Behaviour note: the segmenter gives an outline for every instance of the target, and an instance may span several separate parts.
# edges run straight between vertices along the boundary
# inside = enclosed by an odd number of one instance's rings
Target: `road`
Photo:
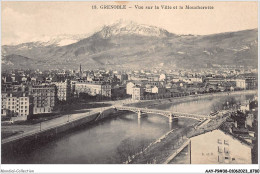
[[[2,126],[1,130],[2,132],[6,131],[7,132],[13,131],[15,130],[17,132],[21,131],[21,133],[13,136],[2,139],[2,144],[5,143],[18,139],[19,139],[25,136],[28,136],[39,133],[39,132],[50,129],[54,127],[60,126],[68,123],[72,121],[76,120],[95,114],[102,112],[102,111],[110,108],[112,107],[106,107],[102,108],[94,108],[90,111],[85,113],[73,114],[64,115],[60,117],[56,118],[46,121],[33,125],[28,126],[26,125],[16,125]]]

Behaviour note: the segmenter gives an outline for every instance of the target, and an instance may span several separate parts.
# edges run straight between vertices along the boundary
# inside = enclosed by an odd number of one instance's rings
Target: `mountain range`
[[[177,67],[188,68],[199,68],[214,64],[225,65],[240,65],[257,67],[258,53],[258,30],[255,29],[207,35],[179,35],[171,33],[164,29],[153,26],[144,25],[133,22],[124,22],[120,21],[112,25],[105,26],[100,30],[91,35],[62,35],[44,42],[32,42],[15,45],[2,45],[2,69],[11,68],[20,68],[25,69],[29,68],[50,69],[77,69],[81,63],[83,68],[90,69],[100,68],[123,69],[141,69],[162,68],[173,69]]]

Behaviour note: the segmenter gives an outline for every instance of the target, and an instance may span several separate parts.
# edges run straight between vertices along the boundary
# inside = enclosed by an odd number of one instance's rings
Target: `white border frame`
[[[259,149],[259,143],[258,146],[258,164],[246,165],[235,165],[231,164],[223,165],[216,164],[212,165],[196,165],[184,164],[180,165],[176,164],[172,165],[165,165],[161,164],[153,165],[151,164],[147,165],[143,165],[139,164],[135,165],[131,164],[132,165],[119,164],[115,165],[109,164],[104,165],[88,164],[60,164],[58,165],[54,164],[50,165],[44,164],[39,165],[35,164],[28,164],[24,165],[20,164],[1,164],[1,174],[3,170],[10,171],[7,173],[32,173],[25,170],[33,170],[33,173],[97,173],[109,173],[113,174],[120,173],[147,173],[151,174],[156,173],[205,173],[206,170],[225,169],[229,170],[230,169],[247,169],[248,173],[252,169],[260,169],[259,162],[259,158],[260,154]],[[258,2],[258,29],[259,27],[259,19],[260,15],[259,14],[260,3],[256,0],[211,0],[218,2],[237,2],[241,1]],[[258,31],[258,68],[260,64],[259,61],[259,42],[260,36]],[[3,0],[6,1],[45,1],[43,0]],[[102,0],[75,0],[78,1],[87,1],[91,2],[100,1],[104,1]],[[127,0],[130,1],[160,1],[158,0]],[[187,2],[191,1],[196,2],[196,0],[181,0]],[[205,2],[209,2],[211,1],[205,0],[199,0]],[[66,0],[54,0],[57,1],[68,1]],[[114,2],[113,0],[105,0],[108,1]],[[258,80],[259,82],[260,78],[258,75]],[[258,125],[258,127],[258,133],[260,130]],[[258,84],[258,91],[260,88]],[[260,105],[258,102],[258,109]],[[123,0],[116,0],[119,1],[125,1]],[[258,73],[259,75],[259,67],[258,69]],[[259,133],[258,135],[258,141],[259,139]],[[48,1],[54,1],[50,0]],[[0,35],[1,36],[2,31]],[[1,52],[1,46],[0,49]],[[259,93],[258,96],[259,99]]]

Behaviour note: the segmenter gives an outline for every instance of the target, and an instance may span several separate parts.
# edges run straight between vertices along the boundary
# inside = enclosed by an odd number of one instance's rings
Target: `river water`
[[[137,114],[133,113],[124,113],[118,116],[100,121],[94,124],[89,124],[84,127],[57,138],[30,150],[26,152],[20,152],[15,155],[11,155],[2,159],[2,163],[35,164],[33,163],[46,164],[116,164],[121,163],[126,160],[125,153],[132,153],[132,151],[137,151],[141,148],[146,146],[150,143],[153,142],[167,132],[173,129],[181,129],[196,122],[196,120],[190,119],[180,118],[178,123],[175,122],[170,125],[167,118],[159,115],[150,114],[146,117],[139,119],[137,118]],[[222,101],[231,96],[221,96],[217,97],[197,98],[190,101],[186,101],[183,103],[172,103],[154,106],[154,108],[161,109],[167,109],[180,112],[203,114],[209,114],[212,109],[212,105]],[[234,96],[237,100],[242,101],[252,98],[254,95],[236,95]]]

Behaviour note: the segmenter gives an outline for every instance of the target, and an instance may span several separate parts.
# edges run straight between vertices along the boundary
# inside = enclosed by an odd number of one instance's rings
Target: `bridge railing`
[[[140,110],[141,112],[152,113],[164,115],[169,115],[171,114],[176,116],[180,116],[192,118],[200,118],[198,119],[205,118],[213,118],[207,115],[194,114],[186,113],[177,112],[167,111],[160,110],[154,109],[141,108],[133,107],[126,107],[116,106],[115,108],[119,110],[125,110],[134,111],[138,111]]]

